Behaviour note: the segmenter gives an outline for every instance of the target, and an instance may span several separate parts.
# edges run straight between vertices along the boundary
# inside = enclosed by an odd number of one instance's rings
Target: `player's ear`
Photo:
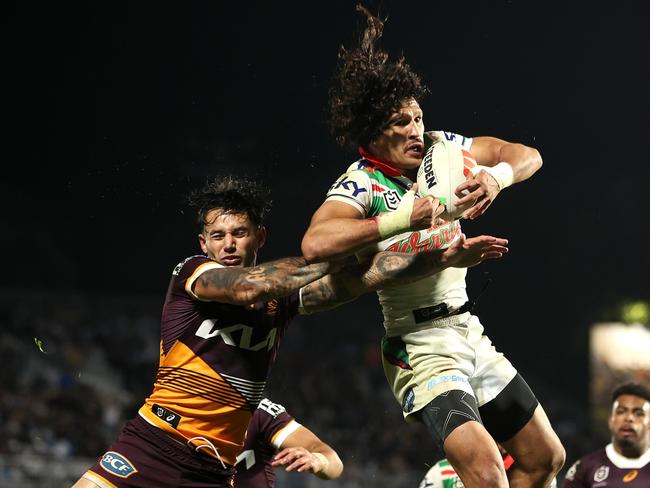
[[[258,249],[263,247],[264,243],[265,244],[267,233],[265,226],[261,225],[260,225],[256,231],[256,235],[258,244]]]
[[[201,233],[199,235],[198,233],[198,238],[200,246],[203,252],[203,253],[207,254],[208,253],[205,236]]]

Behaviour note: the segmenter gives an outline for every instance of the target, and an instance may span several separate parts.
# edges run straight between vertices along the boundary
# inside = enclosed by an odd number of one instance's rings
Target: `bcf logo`
[[[110,451],[105,453],[100,462],[100,466],[105,470],[114,475],[122,478],[126,478],[138,471],[127,458],[118,453],[113,451]]]

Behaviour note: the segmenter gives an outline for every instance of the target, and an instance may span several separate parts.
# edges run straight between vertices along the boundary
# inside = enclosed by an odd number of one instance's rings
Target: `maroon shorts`
[[[160,430],[152,426],[138,415],[126,424],[117,440],[84,475],[85,479],[91,480],[103,488],[175,488],[179,487],[190,488],[232,488],[233,467],[226,468],[215,458],[200,454],[196,454],[189,448],[173,440]]]

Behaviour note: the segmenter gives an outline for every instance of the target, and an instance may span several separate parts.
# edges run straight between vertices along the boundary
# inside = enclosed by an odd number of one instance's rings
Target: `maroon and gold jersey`
[[[279,344],[289,322],[298,312],[298,294],[281,299],[241,306],[200,300],[193,294],[192,285],[203,272],[224,267],[205,256],[192,256],[176,266],[173,272],[162,313],[161,328],[160,361],[153,392],[138,412],[142,417],[177,440],[207,454],[217,457],[227,464],[234,466],[237,454],[242,448],[247,427],[263,395],[269,366],[275,358]]]
[[[275,472],[271,464],[274,455],[288,436],[301,426],[292,416],[288,414],[283,406],[272,402],[265,398],[260,403],[248,428],[246,439],[243,450],[237,457],[236,471],[234,482],[234,488],[275,488]]]
[[[637,459],[627,458],[616,452],[611,443],[604,448],[589,454],[577,461],[567,472],[562,488],[650,488],[650,450]]]

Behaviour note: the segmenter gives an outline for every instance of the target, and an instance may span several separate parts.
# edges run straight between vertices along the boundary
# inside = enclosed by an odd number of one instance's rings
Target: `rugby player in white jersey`
[[[415,197],[409,190],[428,146],[443,137],[471,152],[480,170],[457,188],[457,193],[467,189],[470,193],[459,202],[476,201],[464,216],[471,219],[483,214],[502,189],[531,177],[543,164],[538,150],[491,137],[468,138],[448,132],[425,132],[420,101],[426,90],[403,58],[394,63],[378,46],[384,23],[359,6],[369,21],[359,47],[351,51],[341,49],[340,62],[330,93],[330,122],[337,141],[358,146],[361,156],[331,187],[323,204],[315,213],[302,242],[302,252],[309,263],[356,254],[361,261],[383,249],[413,254],[426,249],[443,249],[462,237],[459,221],[424,223],[422,216],[435,202]],[[492,346],[472,308],[465,289],[465,269],[453,268],[407,286],[386,287],[378,292],[384,315],[385,335],[382,344],[385,375],[407,421],[422,421],[468,488],[547,486],[564,464],[565,452],[535,396],[510,362]],[[518,461],[506,472],[495,441],[500,442]]]

